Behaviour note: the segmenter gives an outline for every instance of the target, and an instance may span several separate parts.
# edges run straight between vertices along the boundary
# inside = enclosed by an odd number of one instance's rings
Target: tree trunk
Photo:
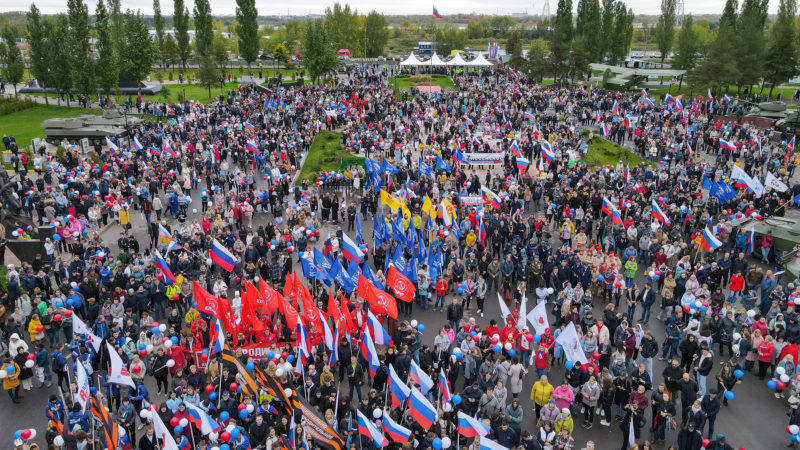
[[[14,83],[14,94],[15,98],[18,98],[17,87],[16,83]]]
[[[770,86],[770,88],[767,101],[771,100],[772,95],[774,87],[774,84]]]
[[[46,106],[49,106],[49,101],[47,91],[47,87],[46,83],[43,83],[44,95]]]

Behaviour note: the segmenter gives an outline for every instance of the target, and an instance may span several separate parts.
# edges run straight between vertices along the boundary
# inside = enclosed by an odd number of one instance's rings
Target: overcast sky
[[[525,1],[521,0],[508,0],[499,5],[495,2],[472,0],[437,0],[435,4],[440,14],[444,15],[462,13],[506,14],[517,13],[540,14],[546,0]],[[260,15],[294,15],[323,14],[326,7],[332,5],[335,1],[309,0],[295,0],[289,3],[261,0],[255,0]],[[346,2],[363,12],[375,9],[386,14],[414,14],[429,15],[432,11],[432,5],[430,1],[411,0],[384,3],[367,0],[350,0]],[[720,14],[724,6],[725,0],[685,0],[685,12],[699,14]],[[660,10],[660,0],[626,0],[626,4],[638,14],[658,14]],[[36,5],[45,13],[57,13],[66,11],[66,0],[37,0]],[[213,14],[230,15],[235,14],[235,0],[211,0]],[[123,9],[141,10],[145,14],[152,14],[152,0],[122,0]],[[20,4],[9,1],[0,3],[0,11],[12,11],[20,9]],[[166,14],[172,14],[172,2],[168,0],[161,0],[162,11]],[[770,0],[770,14],[777,12],[778,0]],[[558,0],[550,0],[550,13],[555,14]],[[91,12],[95,9],[96,0],[86,0]],[[184,0],[191,12],[194,0]],[[577,8],[577,0],[573,0],[573,7]]]

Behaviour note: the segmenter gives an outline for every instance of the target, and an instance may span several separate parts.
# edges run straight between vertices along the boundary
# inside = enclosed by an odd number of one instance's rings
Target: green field
[[[590,167],[594,167],[610,165],[614,168],[620,161],[629,166],[637,166],[642,163],[645,163],[652,166],[653,164],[641,157],[633,153],[628,149],[616,145],[600,136],[595,132],[587,154],[583,161]],[[584,129],[585,133],[589,131]]]
[[[395,92],[399,92],[403,90],[408,90],[414,86],[423,85],[438,85],[444,90],[458,90],[450,77],[443,75],[434,74],[432,75],[402,75],[395,77],[389,78],[388,84],[394,88]]]
[[[185,84],[166,84],[162,86],[162,93],[155,95],[143,95],[143,100],[146,102],[156,101],[173,103],[178,102],[180,96],[185,93],[186,100],[191,100],[198,102],[206,103],[209,99],[207,87],[197,84]],[[238,82],[226,83],[225,88],[219,87],[215,87],[211,89],[211,96],[225,95],[229,90],[235,90],[239,84]],[[126,99],[130,98],[132,105],[135,105],[136,95],[114,95],[115,101],[117,106],[123,105]],[[27,94],[19,96],[41,97],[45,95],[44,94]],[[56,102],[56,96],[53,94],[48,94],[52,104]],[[92,99],[95,103],[98,99],[94,97]],[[166,97],[163,91],[167,92]]]
[[[29,146],[32,139],[37,137],[44,138],[43,130],[41,126],[42,121],[53,118],[70,117],[88,113],[84,108],[49,106],[38,104],[31,108],[11,114],[0,116],[0,132],[4,135],[13,135],[16,139],[17,144],[21,149]],[[97,115],[102,114],[100,110],[93,109],[88,112]]]
[[[314,139],[298,178],[296,184],[300,185],[304,179],[315,182],[320,172],[327,172],[340,170],[343,164],[343,159],[349,165],[363,163],[363,158],[353,156],[340,144],[341,133],[330,131],[321,131]]]

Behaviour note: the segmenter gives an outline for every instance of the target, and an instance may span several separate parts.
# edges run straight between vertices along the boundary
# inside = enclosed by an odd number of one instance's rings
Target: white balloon
[[[797,434],[799,430],[800,432],[800,427],[797,425],[790,425],[789,429],[791,432],[791,434]]]
[[[782,374],[781,376],[780,374],[780,380],[785,383],[788,383],[790,380],[790,376],[786,374]]]
[[[53,442],[56,446],[60,447],[64,445],[64,440],[62,436],[58,435],[56,436],[55,437]]]
[[[785,374],[785,368],[780,366],[775,369],[775,373],[780,376]]]
[[[182,427],[187,427],[189,423],[188,420],[189,419],[183,418],[181,420],[180,418],[179,425]]]
[[[446,449],[450,447],[452,443],[450,438],[446,436],[441,439],[442,443],[442,448]]]
[[[553,288],[548,288],[547,290],[548,294],[553,294],[554,291]]]
[[[4,370],[0,370],[0,379],[3,379],[8,375],[6,371]]]
[[[219,447],[215,446],[210,449],[212,450],[220,450]]]
[[[284,371],[282,367],[281,369],[280,367],[276,369],[275,374],[278,377],[282,377],[284,375]]]
[[[145,419],[149,417],[150,411],[145,409],[144,409],[140,411],[140,417]]]
[[[171,368],[175,366],[175,361],[172,359],[171,359],[166,362],[166,366],[169,368]]]
[[[166,339],[164,342],[164,346],[168,349],[172,347],[172,341],[170,339]]]
[[[411,327],[417,327],[418,323],[419,322],[415,319],[412,319],[410,323]]]
[[[213,203],[212,201],[208,201],[208,206],[209,208],[213,207]]]
[[[373,417],[376,419],[380,418],[382,416],[382,412],[381,409],[377,408],[376,407],[373,411]]]
[[[507,351],[512,349],[512,344],[510,342],[506,342],[504,346]]]
[[[233,424],[229,424],[226,428],[226,431],[230,433],[232,430],[236,428],[237,427]]]
[[[248,404],[246,407],[247,411],[250,413],[252,413],[254,410],[254,405],[252,404]]]
[[[195,214],[199,211],[195,208],[194,207],[192,211],[193,213],[194,214]]]
[[[651,270],[651,271],[648,272],[648,274],[650,277],[654,277],[655,276],[655,272]]]
[[[288,398],[292,396],[292,390],[288,388],[286,388],[285,387],[284,392],[287,397]]]
[[[32,360],[27,360],[25,363],[25,367],[28,368],[33,368],[35,364],[36,363]]]
[[[214,442],[218,439],[219,435],[217,432],[213,431],[210,433],[209,434],[209,439],[213,442]],[[218,450],[220,449],[217,447],[213,447]]]
[[[695,305],[695,307],[699,309],[699,308],[703,306],[702,302],[700,301],[696,301],[694,305]]]
[[[28,430],[31,432],[29,440],[30,439],[34,439],[35,438],[37,433],[35,429],[32,428]]]
[[[733,336],[733,340],[735,341],[739,341],[741,338],[741,334],[739,333],[734,333]]]
[[[443,409],[445,412],[449,412],[452,408],[450,404],[451,403],[445,403],[443,407]]]
[[[160,324],[159,326],[159,330],[162,332],[166,332],[167,328],[168,327],[164,324]]]
[[[147,347],[147,351],[148,353],[152,353],[154,350],[154,348],[152,344],[148,344]]]
[[[747,313],[748,317],[753,318],[756,314],[755,310],[751,309],[752,310],[748,310]]]
[[[292,373],[293,369],[294,371],[294,367],[291,363],[287,362],[285,363],[284,364],[284,371],[287,373]]]
[[[499,340],[500,339],[500,335],[496,333],[491,337],[494,338],[495,338]]]

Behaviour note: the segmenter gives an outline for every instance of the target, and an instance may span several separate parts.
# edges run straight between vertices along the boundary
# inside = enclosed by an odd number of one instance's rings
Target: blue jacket
[[[70,412],[68,416],[68,427],[70,431],[74,432],[76,425],[81,427],[79,429],[86,431],[90,431],[89,426],[89,416],[87,413],[78,411],[79,412]]]
[[[50,357],[58,362],[59,367],[61,367],[61,369],[62,373],[65,369],[67,362],[67,361],[62,352],[56,350],[50,353]]]
[[[54,420],[58,422],[63,422],[65,412],[64,405],[61,399],[59,399],[54,403],[48,402],[45,409],[46,420]]]

